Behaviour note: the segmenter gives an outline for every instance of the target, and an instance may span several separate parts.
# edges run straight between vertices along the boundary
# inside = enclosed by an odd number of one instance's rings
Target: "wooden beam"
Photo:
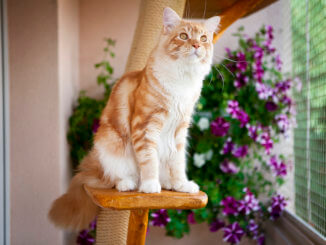
[[[214,38],[213,42],[215,43],[229,26],[235,22],[235,21],[249,13],[253,10],[260,4],[264,1],[262,0],[241,0],[243,1],[238,1],[235,3],[230,7],[221,13],[221,20],[219,32],[215,35],[214,34]]]
[[[235,21],[249,13],[253,10],[263,2],[263,0],[241,0],[243,1],[238,1],[235,3],[230,7],[221,13],[221,20],[219,32],[215,35],[214,34],[214,38],[213,42],[215,43],[228,27],[235,22]]]
[[[224,11],[233,5],[237,2],[244,2],[247,0],[187,0],[183,17],[187,19],[190,18],[196,19],[207,18],[214,16],[219,15]],[[279,0],[263,0],[260,4],[256,6],[253,10],[249,12],[244,16],[242,17],[245,17],[270,5]]]

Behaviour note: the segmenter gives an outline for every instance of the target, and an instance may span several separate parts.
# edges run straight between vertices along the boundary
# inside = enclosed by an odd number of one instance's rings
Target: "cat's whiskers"
[[[224,78],[220,71],[219,70],[214,64],[213,66],[215,69],[219,74],[223,82],[223,89],[224,87]]]
[[[203,17],[205,20],[206,10],[207,0],[205,0],[204,10]]]
[[[216,56],[220,58],[222,58],[231,62],[238,63],[242,63],[247,61],[240,61],[231,59],[224,56],[221,56],[215,53],[214,52],[213,57],[216,58]]]
[[[186,18],[188,19],[190,15],[190,0],[187,0],[187,5]]]
[[[230,71],[227,67],[228,66],[225,66],[222,62],[221,65],[234,77],[235,77],[234,73]]]

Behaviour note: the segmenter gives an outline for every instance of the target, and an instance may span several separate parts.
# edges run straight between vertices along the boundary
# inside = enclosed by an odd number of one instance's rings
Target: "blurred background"
[[[97,77],[99,72],[94,65],[103,59],[104,38],[111,38],[116,41],[114,49],[115,56],[110,63],[114,69],[114,78],[123,76],[133,39],[142,0],[7,0],[1,1],[2,87],[2,150],[3,156],[1,210],[3,219],[1,224],[0,243],[11,244],[75,244],[76,234],[67,233],[56,228],[47,220],[47,213],[52,201],[65,191],[73,173],[70,155],[70,149],[66,136],[69,129],[69,118],[72,114],[81,90],[85,90],[90,97],[99,98],[103,95],[103,88],[97,85]],[[318,136],[312,137],[315,128],[324,129],[325,111],[323,106],[326,102],[325,85],[325,44],[326,10],[324,1],[312,0],[281,0],[276,2],[271,1],[267,6],[233,23],[224,33],[214,46],[214,64],[222,61],[226,56],[226,47],[232,50],[238,48],[238,38],[232,35],[243,25],[246,36],[252,36],[264,25],[271,25],[275,31],[273,44],[283,61],[283,72],[301,76],[303,87],[302,97],[298,96],[298,106],[297,119],[299,127],[295,129],[291,128],[288,137],[283,139],[275,145],[274,151],[285,155],[290,161],[287,175],[282,186],[278,191],[289,200],[284,217],[276,222],[266,222],[266,244],[325,244],[326,226],[326,183],[325,148],[324,133]],[[191,225],[191,233],[180,240],[165,236],[165,230],[158,227],[150,227],[146,244],[223,244],[223,232],[210,232],[207,223]],[[257,244],[254,240],[242,239],[242,244]],[[297,27],[295,23],[302,27],[301,32],[293,34]],[[318,120],[312,121],[314,113],[318,113]],[[304,47],[301,53],[292,52]],[[304,69],[299,71],[292,67],[301,67]],[[320,98],[317,105],[312,102]],[[316,43],[309,42],[313,37]]]

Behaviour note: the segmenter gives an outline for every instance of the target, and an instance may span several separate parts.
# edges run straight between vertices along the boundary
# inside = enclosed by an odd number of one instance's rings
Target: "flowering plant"
[[[264,243],[264,236],[262,224],[265,219],[275,219],[279,217],[286,205],[285,198],[276,192],[288,170],[286,159],[281,155],[272,154],[273,145],[283,136],[287,136],[290,125],[293,121],[294,103],[289,95],[290,89],[294,82],[289,79],[284,79],[281,70],[282,63],[272,44],[273,36],[273,30],[271,26],[265,26],[252,38],[248,38],[241,27],[236,35],[239,39],[239,48],[233,51],[226,49],[227,57],[218,64],[213,66],[211,73],[205,79],[201,97],[197,106],[193,125],[190,131],[188,166],[188,176],[196,181],[209,197],[207,207],[202,209],[190,211],[171,210],[154,212],[151,216],[152,225],[165,226],[168,235],[180,237],[189,232],[189,224],[207,222],[212,232],[223,229],[225,241],[234,244],[239,242],[244,235],[255,239],[259,245]]]

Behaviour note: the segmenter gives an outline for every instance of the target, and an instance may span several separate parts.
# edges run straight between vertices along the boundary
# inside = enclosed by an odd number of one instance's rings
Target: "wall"
[[[47,219],[47,213],[52,201],[64,191],[69,167],[66,144],[66,131],[68,117],[71,113],[72,103],[78,90],[78,0],[63,1],[45,0],[8,0],[10,89],[10,117],[11,129],[10,133],[11,183],[11,244],[63,244],[64,239],[63,232],[55,228]]]
[[[46,244],[50,241],[57,245],[62,238],[62,233],[52,228],[46,219],[47,211],[51,201],[60,191],[59,150],[59,127],[58,120],[59,110],[58,55],[57,30],[58,26],[57,19],[57,6],[55,1],[44,1],[40,0],[28,1],[10,0],[8,4],[9,40],[10,96],[11,150],[11,162],[11,244]],[[47,235],[43,237],[44,231]]]
[[[87,91],[91,96],[95,96],[99,95],[101,91],[97,85],[96,81],[96,77],[99,72],[94,68],[94,64],[102,60],[104,54],[103,50],[105,43],[103,38],[111,38],[117,41],[116,46],[114,50],[117,56],[113,59],[112,64],[115,69],[114,75],[117,79],[123,74],[127,60],[138,16],[140,0],[121,0],[117,1],[113,0],[80,0],[80,84],[81,88]]]

